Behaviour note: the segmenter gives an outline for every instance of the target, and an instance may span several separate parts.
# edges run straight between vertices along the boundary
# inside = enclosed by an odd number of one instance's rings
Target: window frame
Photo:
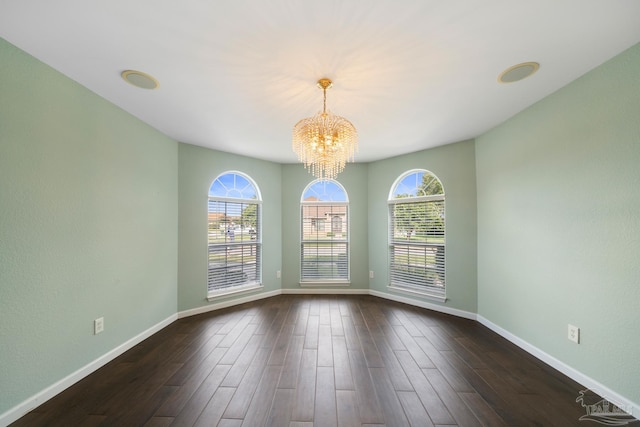
[[[262,199],[259,188],[253,179],[245,173],[238,171],[226,171],[216,177],[209,188],[207,207],[207,297],[209,301],[233,294],[263,289],[262,276]],[[211,272],[212,256],[221,260],[224,259],[224,266],[219,268],[219,273],[224,268],[224,275],[233,277],[239,274],[246,276],[248,273],[254,276],[246,283],[239,282],[235,284],[227,282],[218,286],[212,286],[215,274]],[[249,206],[255,206],[255,229],[246,230],[246,224],[233,225],[233,230],[229,224],[229,218],[238,218],[238,216],[228,216],[228,207],[239,209],[238,214],[241,219],[244,212]],[[221,179],[233,175],[234,186],[228,188],[225,196],[211,194],[213,188]],[[244,190],[249,186],[254,198],[242,197],[242,189],[235,188],[237,177],[241,177],[246,183]],[[217,229],[212,224],[211,215],[223,213],[224,223],[221,219]],[[239,265],[231,266],[229,258],[239,257],[243,260]],[[224,211],[212,210],[212,204],[221,204],[225,207]],[[212,242],[212,238],[220,233],[217,239],[223,238],[225,240]],[[244,261],[245,255],[249,258],[255,257],[255,262]],[[229,193],[239,193],[241,197],[229,196]],[[236,240],[236,232],[240,232],[240,239]],[[222,224],[227,224],[225,231],[221,229]],[[249,254],[245,254],[249,248]],[[222,250],[224,255],[220,256]],[[233,270],[233,274],[228,273]]]
[[[335,180],[326,180],[316,179],[307,185],[303,190],[300,201],[300,252],[299,283],[301,287],[322,285],[327,286],[350,286],[350,237],[351,233],[350,224],[350,211],[348,195],[344,186]],[[320,244],[331,245],[330,255],[324,255],[332,257],[326,264],[333,264],[330,268],[335,272],[332,277],[316,274],[316,278],[309,278],[312,268],[305,268],[305,254],[309,253],[305,248],[310,248],[313,253],[313,245],[316,245],[316,255]],[[305,200],[316,185],[324,185],[328,183],[337,186],[340,194],[344,196],[344,200]],[[324,218],[316,217],[307,217],[305,223],[305,208],[318,208],[318,212],[324,208]],[[333,247],[337,247],[344,245],[345,258],[340,257],[339,249],[334,253]],[[341,228],[345,232],[335,232],[336,216],[340,219]],[[321,233],[328,238],[319,239]],[[305,236],[312,236],[316,234],[316,238],[305,238]],[[346,272],[342,278],[340,272]],[[305,234],[305,226],[309,228]],[[337,234],[341,234],[339,238],[335,238]],[[346,259],[346,266],[342,265]],[[339,208],[335,212],[333,208]]]
[[[390,190],[388,200],[388,267],[389,271],[388,286],[392,290],[419,295],[444,302],[446,298],[446,208],[444,187],[440,179],[433,173],[425,169],[412,169],[401,174],[395,181]],[[426,213],[417,220],[423,225],[428,225],[427,232],[422,235],[422,241],[411,241],[411,230],[400,239],[401,234],[397,226],[398,221],[395,214],[399,205],[410,207],[416,206]],[[422,181],[424,175],[428,175],[437,181],[441,190],[439,194],[419,195],[420,185],[416,179],[414,188],[407,187],[404,182],[407,178],[419,174]],[[401,184],[412,192],[404,197],[397,197],[398,190]],[[429,211],[434,208],[439,211],[441,220],[437,220],[427,217]],[[403,258],[407,259],[406,263],[396,261]],[[427,283],[426,280],[431,280],[431,284]],[[414,263],[409,262],[412,257]],[[426,282],[417,283],[418,280]],[[441,221],[442,225],[436,224]]]

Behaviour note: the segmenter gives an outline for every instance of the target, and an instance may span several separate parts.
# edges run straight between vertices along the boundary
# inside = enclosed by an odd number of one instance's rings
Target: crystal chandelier
[[[331,79],[323,78],[318,81],[318,85],[324,92],[323,110],[312,117],[302,119],[293,128],[293,150],[304,165],[317,179],[326,180],[335,179],[336,175],[344,170],[346,162],[353,162],[355,153],[357,149],[357,132],[353,124],[343,117],[335,115],[326,109],[326,90],[332,86]]]

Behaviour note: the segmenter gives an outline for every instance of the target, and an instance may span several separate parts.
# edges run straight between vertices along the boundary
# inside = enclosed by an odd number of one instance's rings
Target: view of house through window
[[[301,203],[301,282],[346,283],[349,279],[349,236],[348,199],[346,191],[337,181],[326,181],[316,180],[307,186],[303,193]]]
[[[425,170],[411,170],[399,177],[391,189],[388,202],[389,208],[389,241],[390,287],[419,293],[441,299],[445,299],[445,196],[442,184],[436,176]]]
[[[216,178],[209,189],[208,206],[208,296],[213,297],[239,291],[261,287],[261,198],[257,187],[249,177],[239,172],[227,172]]]

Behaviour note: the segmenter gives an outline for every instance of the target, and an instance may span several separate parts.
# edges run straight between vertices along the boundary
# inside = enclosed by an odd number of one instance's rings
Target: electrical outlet
[[[104,318],[102,317],[99,318],[94,320],[94,335],[96,335],[104,331]]]
[[[369,278],[372,279],[374,278],[374,271],[372,270],[370,271],[369,272]]]
[[[580,337],[580,329],[576,326],[569,324],[568,327],[568,338],[569,340],[574,342],[579,345]]]
[[[277,279],[281,278],[281,270],[277,270],[276,273],[276,278],[279,278]]]

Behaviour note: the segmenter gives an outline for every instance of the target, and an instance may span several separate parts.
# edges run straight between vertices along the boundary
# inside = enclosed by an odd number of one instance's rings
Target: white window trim
[[[325,286],[341,287],[345,287],[350,286],[351,282],[350,280],[338,279],[334,279],[332,280],[324,280],[314,281],[310,280],[304,281],[299,281],[299,285],[302,287],[312,287],[320,285]]]
[[[224,290],[214,291],[208,292],[207,300],[211,301],[215,300],[219,298],[242,293],[246,293],[251,292],[256,290],[260,290],[264,289],[264,284],[257,282],[254,282],[235,287],[223,289]]]
[[[398,292],[413,295],[418,295],[425,298],[441,302],[446,302],[448,299],[446,295],[442,295],[434,294],[424,290],[414,289],[408,287],[404,287],[396,285],[390,283],[387,286],[388,289]]]

